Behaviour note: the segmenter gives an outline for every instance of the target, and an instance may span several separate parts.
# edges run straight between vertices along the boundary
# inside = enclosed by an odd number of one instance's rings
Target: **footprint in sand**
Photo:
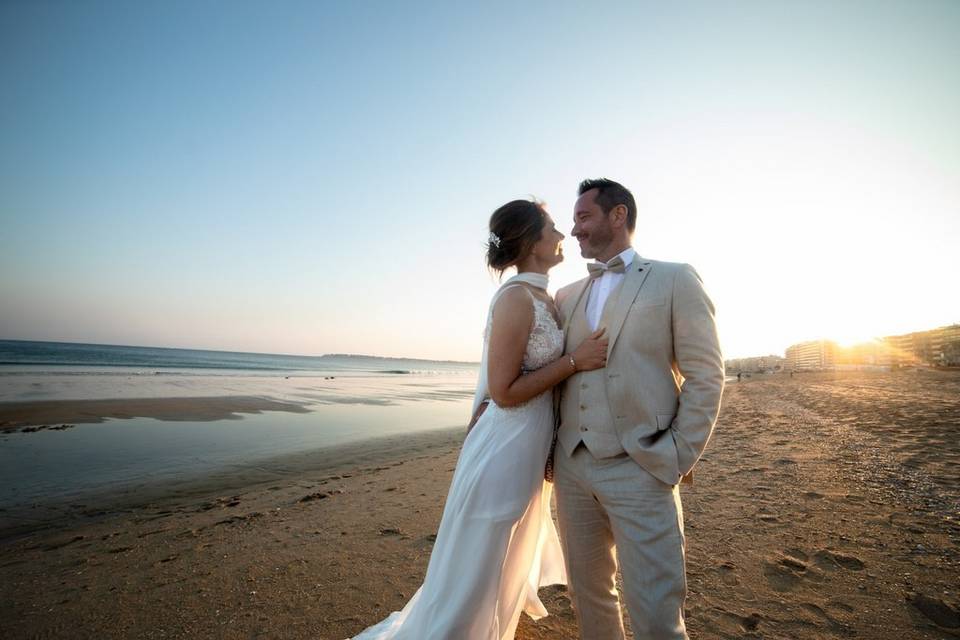
[[[809,612],[819,617],[826,623],[828,627],[833,633],[843,635],[856,635],[856,632],[844,623],[838,620],[819,606],[813,603],[802,603],[801,606]]]
[[[786,567],[800,574],[805,573],[809,568],[808,564],[803,560],[789,556],[785,556],[779,559],[778,563],[782,566]]]
[[[814,554],[814,559],[817,566],[822,569],[829,570],[834,570],[840,568],[857,571],[864,569],[865,565],[858,557],[833,552],[826,550],[820,550]]]
[[[717,612],[721,618],[719,626],[733,637],[737,637],[743,632],[747,632],[751,633],[757,631],[764,617],[759,613],[753,612],[748,615],[744,616],[732,611],[722,609]],[[752,635],[748,637],[758,637]]]
[[[809,556],[805,552],[800,549],[794,548],[790,548],[785,551],[786,555],[795,559],[805,562],[809,560]]]
[[[744,631],[755,631],[759,626],[763,618],[759,613],[754,612],[749,615],[741,617],[740,621],[740,625]]]
[[[855,611],[855,608],[847,603],[841,600],[831,600],[826,603],[827,608],[837,610],[846,613],[851,613]]]
[[[740,584],[740,580],[736,573],[736,565],[730,562],[725,562],[717,568],[722,582],[728,586],[737,586]]]
[[[791,591],[799,585],[801,581],[801,575],[791,568],[779,562],[765,562],[763,573],[768,583],[775,591],[782,592],[786,592]]]
[[[107,553],[114,554],[122,553],[133,550],[133,547],[127,546],[122,546],[107,550]]]
[[[211,526],[228,525],[238,524],[250,521],[263,515],[261,512],[251,512],[244,515],[234,515],[222,520],[216,522]]]
[[[941,600],[932,598],[922,594],[914,594],[907,597],[907,600],[922,614],[928,619],[941,627],[953,629],[960,628],[960,611],[948,605]]]
[[[808,578],[819,580],[820,576],[816,576],[810,571],[809,558],[806,553],[798,549],[789,549],[782,555],[776,557],[765,563],[763,572],[768,583],[774,590],[782,592],[790,591],[797,587],[803,579]]]

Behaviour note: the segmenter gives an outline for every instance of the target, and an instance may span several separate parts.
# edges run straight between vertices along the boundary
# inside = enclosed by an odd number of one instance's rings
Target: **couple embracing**
[[[567,583],[582,640],[622,640],[624,632],[615,575],[619,564],[623,579],[623,596],[636,639],[666,640],[687,637],[682,611],[686,592],[683,522],[679,485],[703,453],[718,414],[724,379],[713,306],[691,266],[643,259],[630,247],[637,213],[632,193],[617,182],[600,179],[581,182],[572,232],[589,263],[589,276],[559,290],[555,302],[547,293],[548,271],[562,260],[561,233],[539,203],[519,199],[502,206],[491,216],[487,263],[499,273],[514,267],[518,273],[503,284],[490,304],[473,419],[459,457],[423,585],[402,610],[363,632],[354,640],[512,640],[522,611],[535,618],[548,615],[536,592],[541,585]],[[555,485],[560,536],[551,518],[550,497]]]

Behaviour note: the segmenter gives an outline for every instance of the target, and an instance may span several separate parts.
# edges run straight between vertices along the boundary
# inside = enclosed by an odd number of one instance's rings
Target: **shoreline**
[[[49,532],[83,526],[145,509],[176,509],[203,499],[216,499],[227,493],[253,492],[278,483],[311,482],[322,476],[342,470],[394,462],[420,452],[430,452],[458,447],[465,433],[464,426],[451,427],[412,432],[401,435],[374,436],[362,440],[253,460],[176,481],[168,480],[127,485],[116,489],[87,492],[27,508],[0,509],[0,543]]]

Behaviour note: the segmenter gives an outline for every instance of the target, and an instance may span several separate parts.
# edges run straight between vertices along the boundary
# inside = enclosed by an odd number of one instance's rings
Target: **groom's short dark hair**
[[[626,226],[629,232],[633,232],[636,225],[637,209],[634,197],[630,191],[622,185],[614,181],[604,178],[597,179],[585,179],[579,184],[578,196],[583,194],[593,189],[598,189],[594,200],[606,215],[617,205],[624,205],[627,210]]]

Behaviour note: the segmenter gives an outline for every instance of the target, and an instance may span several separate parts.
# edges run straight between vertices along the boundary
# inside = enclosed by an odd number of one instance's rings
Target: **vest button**
[[[587,409],[586,405],[581,404],[580,407],[581,410],[585,410]]]
[[[588,431],[588,427],[584,426],[581,426],[580,429],[581,432],[585,432]]]
[[[581,386],[582,389],[587,389],[588,387],[587,383],[582,383]]]

